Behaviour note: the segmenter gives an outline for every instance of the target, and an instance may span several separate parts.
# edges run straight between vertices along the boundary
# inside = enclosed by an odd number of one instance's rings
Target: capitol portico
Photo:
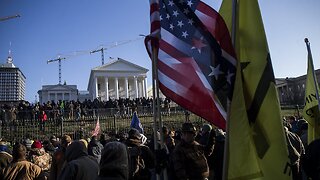
[[[128,98],[132,99],[142,97],[147,97],[147,75],[148,69],[142,67],[122,59],[118,57],[118,59],[110,61],[109,63],[102,65],[92,69],[90,75],[88,86],[88,91],[93,100],[97,98],[105,101],[111,99]]]

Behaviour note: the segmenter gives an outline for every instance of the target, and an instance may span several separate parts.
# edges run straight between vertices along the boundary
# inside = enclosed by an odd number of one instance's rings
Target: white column
[[[115,77],[115,93],[116,97],[114,98],[119,99],[119,94],[118,83],[118,79],[119,78]]]
[[[147,98],[148,98],[147,85],[147,79],[145,76],[144,81],[144,93],[145,91],[144,97]]]
[[[109,88],[108,77],[105,77],[105,92],[106,90],[105,95],[106,95],[105,98],[106,96],[106,101],[110,100],[109,99]]]
[[[134,78],[135,90],[135,98],[138,98],[139,97],[138,90],[138,83],[136,75]]]
[[[94,77],[94,91],[93,95],[94,93],[93,100],[97,98],[98,96],[98,77]]]
[[[128,89],[128,79],[129,78],[125,77],[125,97],[128,98],[129,98]]]
[[[142,83],[142,91],[141,89],[142,93],[142,96],[145,97],[146,97],[145,94],[145,79],[140,79],[142,80],[141,85]]]

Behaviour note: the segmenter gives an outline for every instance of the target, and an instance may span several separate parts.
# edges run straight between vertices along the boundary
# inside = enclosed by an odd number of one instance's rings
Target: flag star
[[[174,29],[174,25],[172,24],[171,23],[169,28],[172,30]]]
[[[192,0],[189,0],[187,3],[187,5],[191,7],[193,5]]]
[[[197,39],[193,38],[192,41],[192,45],[193,45],[191,49],[197,49],[200,54],[201,54],[201,50],[202,48],[207,46],[203,41],[203,37],[199,38],[201,39]]]
[[[182,21],[178,21],[178,25],[176,25],[180,27],[180,28],[184,25]]]
[[[177,17],[179,15],[178,11],[174,10],[176,11],[173,11],[173,16]]]
[[[233,75],[234,77],[234,73],[231,73],[229,70],[227,75],[226,79],[227,77],[227,81],[231,86],[231,79]]]
[[[170,1],[169,0],[168,5],[173,6],[174,5],[173,1]]]
[[[187,38],[188,34],[187,31],[183,31],[185,32],[182,32],[182,36],[185,38]]]
[[[160,21],[164,20],[163,19],[161,14],[160,17]]]
[[[221,71],[220,70],[220,64],[216,67],[214,67],[210,66],[210,67],[212,71],[208,76],[215,76],[216,81],[217,80],[219,75],[224,73]]]
[[[190,11],[188,9],[184,9],[183,13],[187,15]]]
[[[194,22],[193,19],[188,19],[188,23],[191,25],[193,25]]]
[[[170,17],[169,13],[168,15],[167,13],[166,18],[169,19]]]

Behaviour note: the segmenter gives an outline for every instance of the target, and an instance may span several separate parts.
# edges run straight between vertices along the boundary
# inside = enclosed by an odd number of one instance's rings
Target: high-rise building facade
[[[2,64],[0,64],[0,101],[15,101],[24,100],[25,98],[25,90],[26,78],[19,68],[14,66],[11,56],[9,56],[6,63]]]

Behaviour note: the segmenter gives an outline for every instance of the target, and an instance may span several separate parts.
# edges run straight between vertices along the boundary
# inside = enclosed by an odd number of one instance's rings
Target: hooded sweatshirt
[[[129,170],[128,165],[129,167],[128,158],[128,154],[126,146],[122,143],[118,142],[110,142],[105,145],[105,146],[103,150],[101,159],[100,163],[100,167],[99,180],[106,179],[111,180],[115,179],[120,180],[127,180],[129,175]]]
[[[97,178],[99,169],[98,163],[88,156],[87,150],[82,142],[78,141],[75,141],[69,145],[66,151],[65,157],[67,162],[67,164],[63,170],[62,171],[58,179],[63,180],[91,180]]]

